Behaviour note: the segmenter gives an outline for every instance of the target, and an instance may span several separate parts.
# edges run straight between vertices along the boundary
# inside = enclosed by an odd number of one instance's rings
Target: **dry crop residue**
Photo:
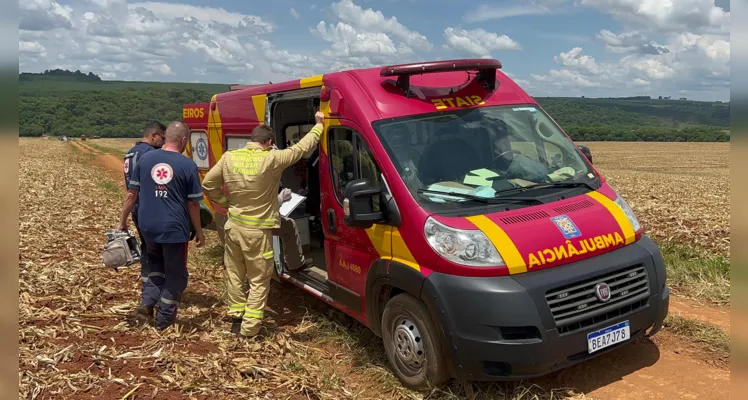
[[[139,301],[139,272],[134,268],[115,273],[100,266],[104,232],[116,226],[122,199],[103,190],[100,181],[116,177],[111,183],[120,184],[120,165],[109,173],[93,163],[100,155],[83,152],[66,143],[21,138],[20,199],[21,203],[19,325],[20,397],[41,399],[64,398],[121,398],[130,392],[137,398],[252,398],[341,399],[422,398],[399,385],[388,369],[380,340],[359,324],[299,290],[273,285],[270,293],[266,338],[239,343],[229,332],[222,297],[223,274],[216,234],[208,232],[206,248],[190,250],[190,281],[179,316],[179,326],[160,335],[151,328],[129,327],[127,318]],[[710,365],[684,341],[665,330],[652,340],[642,340],[562,372],[519,384],[468,384],[454,382],[444,389],[464,398],[476,393],[480,398],[528,398],[523,386],[541,398],[583,398],[578,391],[599,399],[631,398],[632,394],[642,394],[641,398],[725,398],[728,392],[729,370]]]
[[[671,239],[679,243],[694,247],[706,249],[718,255],[730,257],[730,198],[729,143],[644,143],[592,142],[587,144],[591,149],[595,166],[626,199],[637,214],[648,233],[660,239]]]

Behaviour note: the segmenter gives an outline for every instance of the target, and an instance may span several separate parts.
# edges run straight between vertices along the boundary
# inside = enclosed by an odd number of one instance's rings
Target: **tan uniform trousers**
[[[253,336],[259,333],[269,292],[273,271],[272,230],[249,229],[240,226],[229,219],[225,226],[225,244],[224,263],[226,267],[228,278],[227,286],[229,305],[229,313],[232,318],[243,318],[240,333],[246,336]],[[244,284],[245,278],[248,282],[248,294]]]

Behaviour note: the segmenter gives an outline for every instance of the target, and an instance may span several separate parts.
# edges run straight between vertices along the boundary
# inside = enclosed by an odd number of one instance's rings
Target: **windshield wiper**
[[[416,191],[420,194],[434,194],[439,195],[450,196],[482,202],[487,204],[491,203],[492,204],[504,202],[509,201],[521,202],[526,203],[541,203],[543,202],[535,198],[525,197],[499,198],[496,197],[492,198],[487,198],[464,193],[454,192],[449,192],[437,191],[425,189],[419,189]]]
[[[517,192],[522,192],[531,189],[547,188],[556,187],[574,187],[585,186],[594,191],[596,189],[588,183],[575,181],[568,182],[560,182],[548,183],[536,184],[522,187],[518,187],[501,191],[496,194],[496,197],[500,197],[505,194]]]
[[[450,191],[450,192],[439,191],[424,189],[419,189],[416,191],[420,194],[432,194],[456,197],[466,199],[484,202],[485,203],[489,202],[490,198],[487,198],[464,193],[454,192]]]

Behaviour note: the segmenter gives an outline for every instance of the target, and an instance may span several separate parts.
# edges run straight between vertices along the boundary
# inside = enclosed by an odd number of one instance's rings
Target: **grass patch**
[[[87,145],[93,148],[102,152],[111,154],[119,156],[123,156],[125,152],[119,149],[113,147],[105,146],[93,143],[91,141],[87,141]]]
[[[107,180],[102,180],[104,181],[100,181],[98,185],[105,191],[112,196],[121,197],[123,196],[122,188],[118,185],[112,182]]]
[[[681,245],[664,241],[659,246],[666,264],[669,286],[680,295],[698,300],[703,300],[722,305],[730,304],[730,262],[728,258],[714,255]]]
[[[677,316],[669,315],[664,322],[664,328],[667,329],[680,336],[687,339],[693,343],[721,359],[729,360],[730,354],[730,335],[720,328],[714,325],[695,320]]]

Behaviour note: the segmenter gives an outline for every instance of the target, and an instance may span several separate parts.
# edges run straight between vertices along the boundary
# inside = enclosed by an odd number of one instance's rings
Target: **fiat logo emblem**
[[[609,301],[611,297],[610,286],[605,283],[598,283],[594,288],[594,290],[595,294],[598,299],[599,300],[604,303]]]

